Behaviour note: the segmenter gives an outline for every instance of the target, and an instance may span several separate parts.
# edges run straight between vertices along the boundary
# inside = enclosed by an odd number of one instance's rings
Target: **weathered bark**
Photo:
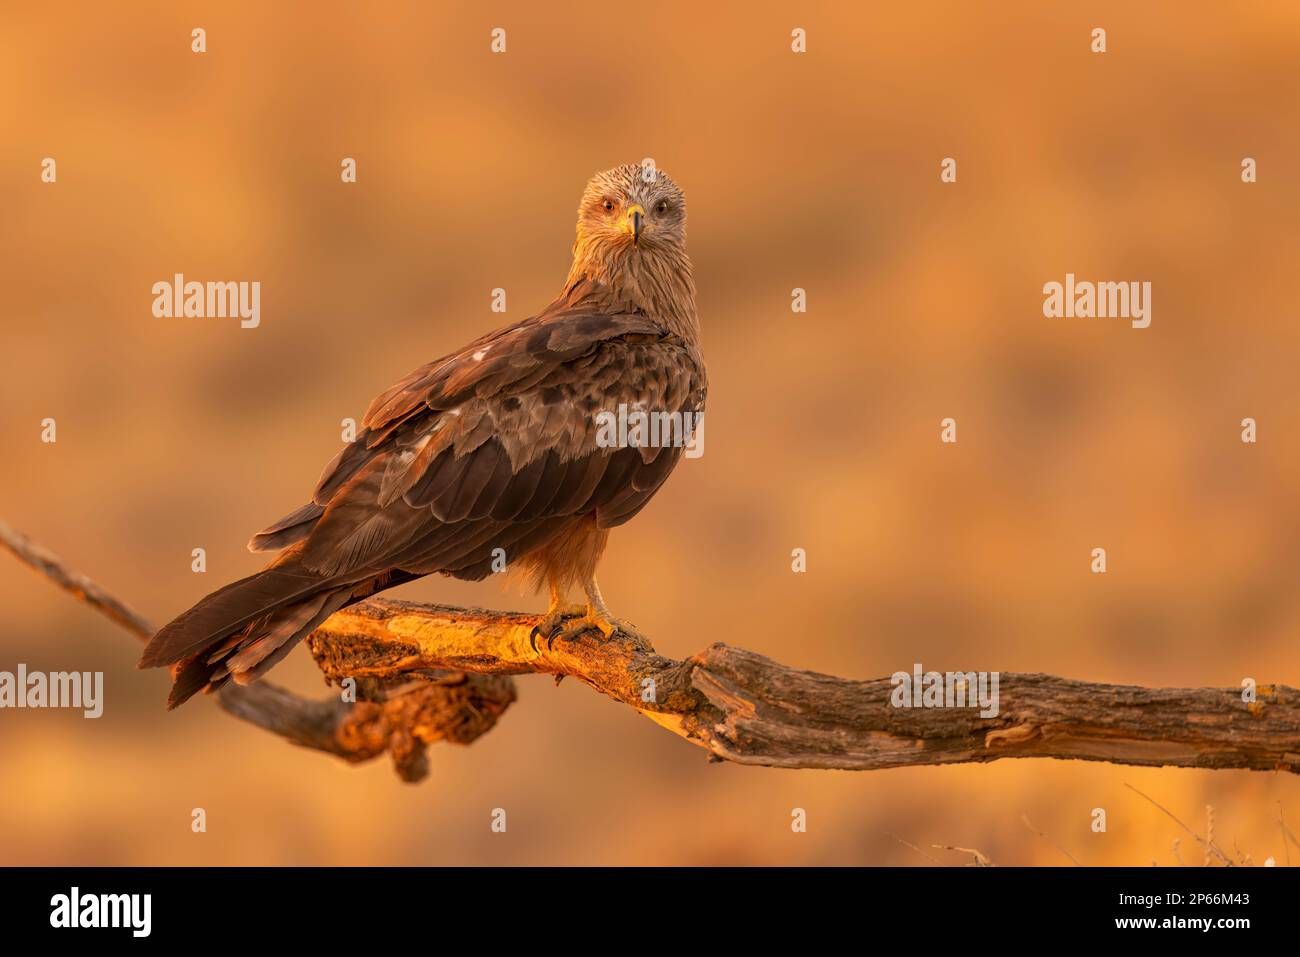
[[[352,704],[340,698],[317,701],[303,699],[266,681],[247,686],[227,685],[217,695],[221,708],[231,714],[301,746],[329,753],[356,764],[390,752],[397,774],[409,783],[421,780],[428,774],[426,746],[439,741],[468,744],[491,728],[516,697],[512,681],[494,676],[448,672],[388,688],[383,682],[358,682],[358,699]]]
[[[1154,689],[1077,681],[1040,674],[1000,674],[1000,710],[996,718],[981,718],[975,708],[895,708],[890,702],[893,685],[888,678],[858,681],[793,669],[744,649],[716,644],[682,662],[663,657],[641,642],[620,637],[607,642],[590,632],[573,641],[531,644],[530,633],[539,616],[501,613],[376,598],[336,614],[308,640],[319,665],[330,680],[359,675],[393,678],[433,669],[451,669],[501,675],[531,673],[571,676],[636,710],[723,760],[776,767],[863,769],[989,761],[1007,757],[1073,758],[1134,765],[1300,771],[1300,692],[1284,686],[1260,686],[1257,701],[1247,704],[1235,689]]]

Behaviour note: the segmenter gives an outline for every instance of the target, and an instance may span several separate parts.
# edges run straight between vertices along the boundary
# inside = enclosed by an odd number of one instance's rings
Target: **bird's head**
[[[578,209],[577,234],[567,289],[584,278],[610,290],[617,300],[642,310],[683,335],[693,335],[696,328],[695,295],[691,266],[685,251],[685,203],[681,189],[664,172],[632,163],[596,174],[587,185]]]
[[[591,254],[622,256],[683,251],[685,246],[685,206],[682,191],[670,177],[653,167],[627,164],[596,174],[588,183],[579,206],[577,229],[579,246],[586,246]]]

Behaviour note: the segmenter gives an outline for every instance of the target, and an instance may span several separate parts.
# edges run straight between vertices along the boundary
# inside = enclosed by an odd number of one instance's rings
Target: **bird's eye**
[[[612,212],[615,207],[615,202],[611,199],[607,198],[603,200],[602,206],[604,210],[608,212]]]
[[[660,200],[655,204],[654,211],[658,214],[665,214],[669,209],[669,203],[665,200]]]

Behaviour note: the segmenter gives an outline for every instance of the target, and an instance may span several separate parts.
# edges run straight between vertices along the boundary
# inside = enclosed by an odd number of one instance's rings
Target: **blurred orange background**
[[[1150,686],[1237,686],[1243,677],[1300,686],[1300,416],[1294,275],[1300,252],[1300,8],[1291,3],[912,4],[545,4],[48,4],[13,7],[0,31],[0,263],[4,294],[0,515],[160,623],[265,560],[243,550],[247,536],[301,503],[339,444],[339,423],[412,367],[541,308],[560,289],[581,188],[595,171],[650,156],[685,188],[711,390],[705,456],[682,466],[646,512],[613,536],[600,579],[611,606],[677,658],[724,639],[799,667],[859,678],[925,668],[1030,671]],[[1030,761],[850,774],[709,765],[703,753],[578,683],[519,678],[520,701],[472,747],[433,746],[427,782],[403,786],[385,759],[353,768],[228,718],[205,699],[164,714],[167,674],[134,670],[139,644],[106,620],[0,555],[0,669],[104,670],[107,710],[97,722],[59,711],[0,711],[0,864],[926,864],[894,834],[949,864],[968,860],[930,844],[978,848],[999,864],[1068,864],[1021,816],[1087,864],[1174,864],[1179,827],[1123,785],[1134,785],[1198,828],[1212,804],[1219,844],[1284,863],[1278,809],[1300,830],[1300,784],[1294,776]],[[1152,281],[1153,324],[1042,317],[1042,286],[1070,272],[1082,279]],[[235,319],[154,319],[151,286],[179,271],[191,280],[260,280],[262,326],[245,331]],[[434,578],[397,590],[401,597],[539,610],[545,599]],[[307,694],[328,694],[304,648],[278,668],[275,679]],[[1109,573],[1089,573],[1092,548],[1108,549]],[[958,445],[939,443],[939,421],[958,421]],[[1239,441],[1244,416],[1259,420],[1258,445]],[[508,290],[508,315],[489,312],[492,288]],[[940,184],[939,162],[957,158],[958,183]],[[791,548],[808,549],[808,573],[791,574]],[[1107,28],[1109,53],[1089,52],[1094,26]],[[357,158],[358,183],[340,183],[342,157]],[[792,288],[808,289],[808,313],[790,313]],[[508,833],[489,831],[493,807],[508,810]],[[807,809],[808,833],[791,833],[791,808]],[[1245,156],[1258,160],[1259,183],[1240,182]],[[807,29],[808,53],[790,52],[792,28]],[[207,549],[208,573],[190,572],[192,548]],[[40,443],[44,417],[58,420],[58,443]],[[1108,832],[1090,831],[1092,808],[1107,808]],[[190,832],[193,807],[207,810],[208,833]],[[496,26],[507,29],[507,54],[488,50]],[[57,184],[39,180],[45,156],[57,159]],[[209,50],[192,54],[190,29],[202,26]],[[1203,854],[1184,836],[1181,858],[1199,865]]]

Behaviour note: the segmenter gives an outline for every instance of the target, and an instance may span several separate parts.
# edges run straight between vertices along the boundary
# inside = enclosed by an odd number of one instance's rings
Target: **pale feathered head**
[[[682,191],[670,177],[653,167],[628,164],[596,174],[588,183],[579,206],[577,229],[579,246],[588,243],[626,254],[684,249],[686,211]]]
[[[578,209],[577,234],[566,288],[573,289],[580,280],[590,280],[610,292],[614,306],[639,308],[667,328],[692,339],[698,332],[691,265],[685,251],[686,210],[682,191],[670,177],[656,169],[629,163],[595,175],[587,185]]]

